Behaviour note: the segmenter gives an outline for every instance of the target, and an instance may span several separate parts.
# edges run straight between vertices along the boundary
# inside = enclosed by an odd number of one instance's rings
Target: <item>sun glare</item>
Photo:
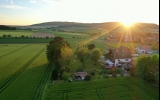
[[[133,25],[134,23],[135,22],[123,21],[122,23],[125,27],[129,27]]]

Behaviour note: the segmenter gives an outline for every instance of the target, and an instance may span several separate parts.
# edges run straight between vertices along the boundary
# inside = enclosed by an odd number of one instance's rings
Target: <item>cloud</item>
[[[13,4],[13,0],[11,0],[12,5]]]
[[[54,3],[56,1],[62,1],[60,0],[42,0],[43,2],[50,3]]]
[[[1,5],[2,7],[12,9],[28,9],[28,8],[20,6],[12,5]]]
[[[39,2],[36,0],[30,0],[31,3],[37,4]]]

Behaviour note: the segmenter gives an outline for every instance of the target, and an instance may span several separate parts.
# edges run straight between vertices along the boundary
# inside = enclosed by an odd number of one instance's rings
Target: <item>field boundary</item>
[[[52,70],[51,71],[52,68],[50,64],[48,64],[44,72],[41,77],[39,83],[38,81],[38,85],[37,85],[31,98],[31,100],[38,100],[42,99],[42,95],[45,87],[45,84],[49,78]],[[40,95],[41,95],[41,96],[40,97]]]

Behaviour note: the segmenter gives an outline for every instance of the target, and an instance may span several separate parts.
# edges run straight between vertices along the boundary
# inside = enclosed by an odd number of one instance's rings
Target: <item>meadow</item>
[[[34,91],[38,90],[36,88],[43,77],[44,74],[47,73],[49,74],[50,72],[51,71],[47,70],[48,72],[44,71],[48,68],[48,63],[45,55],[46,44],[15,44],[17,45],[21,46],[16,48],[18,49],[14,52],[10,51],[5,53],[9,55],[6,55],[2,57],[4,58],[0,58],[0,65],[1,63],[0,70],[1,68],[0,73],[0,99],[3,100],[10,100],[8,99],[17,100],[21,100],[25,98],[27,100],[32,99],[34,96]],[[2,50],[3,52],[3,47]]]
[[[24,35],[25,36],[29,36],[33,34],[34,32],[35,31],[30,31],[16,30],[0,30],[0,37],[2,37],[4,35],[10,35],[14,37],[15,36],[19,37],[20,36]]]
[[[67,83],[63,82],[55,83],[54,85],[51,83],[46,86],[47,87],[45,92],[44,99],[45,100],[158,100],[159,98],[158,92],[159,92],[157,88],[152,85],[148,83],[143,81],[143,80],[136,77],[118,77],[114,78],[110,77],[106,79],[99,79],[87,82],[85,81],[69,82]]]

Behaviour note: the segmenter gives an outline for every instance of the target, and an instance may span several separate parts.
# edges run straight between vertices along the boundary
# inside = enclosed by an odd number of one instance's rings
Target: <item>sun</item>
[[[134,23],[135,22],[127,21],[122,21],[124,22],[120,22],[126,27],[131,27]]]

